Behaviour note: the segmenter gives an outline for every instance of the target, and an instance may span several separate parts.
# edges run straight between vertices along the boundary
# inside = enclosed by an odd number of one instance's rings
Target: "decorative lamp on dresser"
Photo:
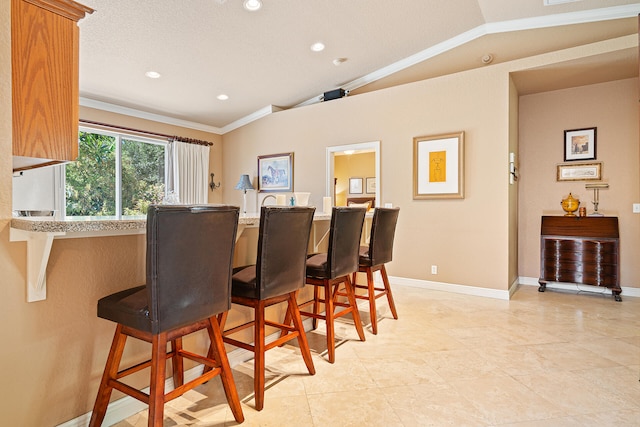
[[[618,217],[543,216],[541,226],[539,291],[544,292],[548,282],[567,282],[571,283],[605,287],[611,289],[612,295],[616,301],[621,301],[621,289],[619,283],[619,240]]]

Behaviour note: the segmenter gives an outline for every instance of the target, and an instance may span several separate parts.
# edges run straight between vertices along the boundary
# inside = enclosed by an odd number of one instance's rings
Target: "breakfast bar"
[[[20,217],[11,219],[10,241],[14,242],[27,241],[27,273],[26,281],[28,302],[46,300],[46,270],[51,249],[54,239],[67,239],[101,237],[146,234],[146,216],[121,219],[110,217],[95,217],[60,219],[55,219],[51,217]],[[310,238],[311,250],[315,252],[326,238],[328,231],[328,223],[332,215],[320,212],[315,215]],[[236,240],[241,237],[245,229],[258,227],[260,214],[254,213],[240,215]]]

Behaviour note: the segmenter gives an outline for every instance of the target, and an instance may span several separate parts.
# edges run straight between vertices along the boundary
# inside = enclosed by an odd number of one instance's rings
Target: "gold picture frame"
[[[414,146],[413,155],[414,159],[413,178],[413,199],[449,199],[464,198],[464,131],[438,135],[417,137],[413,138]]]
[[[571,164],[557,164],[557,170],[556,181],[579,181],[602,180],[602,162],[589,162],[591,163]]]

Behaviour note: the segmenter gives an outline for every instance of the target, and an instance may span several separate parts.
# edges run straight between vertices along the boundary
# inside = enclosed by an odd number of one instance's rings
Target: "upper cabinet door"
[[[79,30],[76,22],[92,10],[74,2],[53,0],[12,0],[12,93],[14,170],[41,165],[74,160],[78,154],[78,86]]]

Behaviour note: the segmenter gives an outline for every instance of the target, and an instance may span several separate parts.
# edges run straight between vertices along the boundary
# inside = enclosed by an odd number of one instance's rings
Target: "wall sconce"
[[[517,169],[515,165],[515,153],[511,152],[509,155],[509,171],[510,175],[509,176],[510,184],[514,184],[514,182],[518,180]]]
[[[598,212],[599,198],[599,189],[605,189],[609,188],[609,183],[594,183],[592,184],[585,184],[585,189],[593,189],[594,193],[594,200],[591,202],[594,206],[594,212],[588,215],[591,216],[603,216],[603,213]]]
[[[210,181],[209,186],[211,190],[212,191],[221,186],[220,182],[217,183],[217,185],[214,181],[214,173],[211,173],[210,176]]]

